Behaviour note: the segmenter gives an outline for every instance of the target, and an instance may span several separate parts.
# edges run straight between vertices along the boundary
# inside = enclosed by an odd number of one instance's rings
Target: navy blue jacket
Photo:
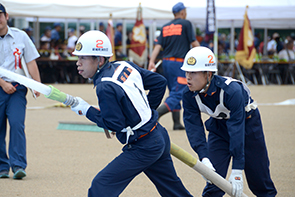
[[[116,69],[122,62],[118,61],[109,63],[100,70],[95,76],[93,81],[96,88],[96,92],[100,109],[100,111],[91,106],[87,112],[86,117],[97,124],[100,127],[116,132],[117,139],[124,145],[126,141],[126,133],[122,133],[121,130],[129,126],[132,128],[139,123],[141,119],[133,104],[122,87],[115,83],[110,81],[102,81],[103,78],[108,77],[112,77]],[[140,73],[142,80],[137,83],[143,83],[144,89],[149,91],[147,97],[152,115],[150,120],[145,124],[136,130],[133,135],[131,135],[128,142],[131,143],[137,140],[139,136],[148,132],[156,125],[158,117],[156,110],[160,103],[166,90],[166,79],[159,74],[147,70],[139,67],[135,64],[131,62],[126,62]],[[139,97],[138,99],[143,99]]]
[[[199,94],[202,102],[214,112],[216,107],[220,102],[220,92],[222,88],[224,91],[224,105],[230,112],[230,119],[218,119],[210,117],[205,124],[206,128],[209,132],[213,132],[217,135],[220,136],[229,142],[229,147],[230,153],[233,157],[233,169],[244,169],[244,149],[245,127],[245,119],[251,114],[253,110],[249,112],[245,112],[245,107],[248,103],[249,99],[249,95],[243,87],[242,83],[234,81],[227,85],[225,82],[226,78],[220,76],[214,75],[210,85],[206,93]],[[195,98],[198,92],[192,92],[186,86],[183,95],[184,121],[188,138],[191,146],[196,153],[198,154],[200,159],[208,156],[207,146],[203,123],[200,110]],[[252,103],[253,100],[250,98]]]

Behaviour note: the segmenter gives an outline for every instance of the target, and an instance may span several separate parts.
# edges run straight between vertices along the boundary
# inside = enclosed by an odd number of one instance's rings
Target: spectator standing
[[[59,34],[61,30],[61,28],[62,28],[60,23],[54,23],[53,27],[54,27],[51,31],[51,40],[56,43],[60,40],[60,34]]]
[[[277,54],[277,41],[275,40],[281,36],[277,33],[275,33],[272,35],[272,39],[267,43],[267,51],[268,55],[272,55]]]
[[[75,30],[73,28],[69,28],[68,31],[68,35],[67,48],[69,51],[70,52],[74,51],[77,40],[78,39],[76,35],[75,34]]]
[[[254,47],[255,47],[257,52],[259,52],[259,46],[261,41],[260,38],[260,33],[255,33],[254,40]]]
[[[13,179],[23,179],[26,175],[25,170],[27,166],[26,148],[25,123],[25,116],[27,100],[26,101],[27,88],[11,79],[7,78],[0,73],[0,150],[0,178],[9,178],[10,167],[14,174]],[[24,57],[29,73],[33,79],[40,82],[40,76],[37,64],[35,60],[39,57],[38,51],[33,43],[26,33],[16,28],[12,28],[7,25],[9,18],[4,6],[0,3],[0,67],[13,72],[18,68],[20,69],[25,65],[21,65],[21,58]],[[7,156],[5,137],[6,137],[7,121],[8,120],[10,127],[9,147],[8,152],[9,156]],[[41,93],[35,92],[37,98]]]
[[[278,55],[279,60],[285,62],[290,62],[295,61],[295,53],[293,49],[294,47],[294,42],[292,38],[289,38],[286,45],[285,44],[285,49],[281,50]],[[288,72],[292,72],[293,69],[294,71],[294,64],[291,64],[288,63],[284,64],[278,64],[278,67],[280,71],[281,77],[284,81],[285,84],[288,83]]]
[[[127,48],[127,55],[129,58],[129,52],[131,45],[131,44],[133,33],[132,31],[128,31],[127,34],[127,38],[126,42]]]
[[[25,29],[25,31],[30,38],[35,45],[35,38],[33,36],[33,27],[32,29],[29,25],[29,27]]]
[[[183,3],[180,2],[173,6],[172,11],[174,15],[174,19],[162,27],[160,36],[158,38],[158,42],[155,46],[152,53],[149,63],[149,70],[155,69],[155,61],[162,47],[163,49],[163,60],[162,64],[164,75],[166,78],[168,83],[169,95],[164,104],[161,105],[157,110],[159,114],[159,118],[163,115],[171,111],[174,124],[173,127],[174,130],[183,130],[184,128],[180,121],[180,113],[181,107],[180,103],[182,96],[183,90],[186,86],[185,72],[180,69],[182,65],[185,55],[190,49],[191,45],[194,47],[199,46],[199,43],[196,39],[194,32],[193,27],[190,21],[186,20],[187,13],[186,8]]]
[[[79,36],[83,35],[85,32],[85,25],[84,27],[83,25],[79,27],[79,31],[80,35]]]
[[[284,43],[281,39],[281,37],[277,37],[276,40],[277,45],[276,50],[278,54],[281,50],[285,49],[284,48]]]
[[[105,26],[103,22],[100,22],[99,25],[99,31],[103,32],[104,34],[105,32]]]
[[[115,37],[115,47],[121,46],[122,44],[122,30],[123,26],[122,28],[122,23],[118,23],[116,26]]]
[[[285,49],[281,50],[278,55],[280,60],[287,61],[285,62],[294,61],[295,59],[295,53],[293,49],[294,45],[294,43],[293,39],[289,39],[286,44],[285,47]]]
[[[51,47],[51,29],[48,25],[45,29],[43,34],[40,39],[40,46],[42,42],[42,44],[46,43],[47,46],[46,47],[44,46],[46,48],[48,48],[48,51]]]

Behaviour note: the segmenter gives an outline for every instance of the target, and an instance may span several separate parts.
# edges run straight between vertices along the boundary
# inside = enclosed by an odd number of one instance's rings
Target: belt
[[[182,58],[168,57],[170,58],[163,58],[164,60],[173,61],[180,62],[184,62],[184,59]]]
[[[156,127],[158,123],[156,123],[154,127],[148,132],[144,134],[139,136],[138,139],[140,139],[144,137],[153,131]]]

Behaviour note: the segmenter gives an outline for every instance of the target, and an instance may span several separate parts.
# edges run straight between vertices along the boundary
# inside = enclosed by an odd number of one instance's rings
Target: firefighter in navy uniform
[[[243,181],[242,172],[244,170],[250,190],[255,196],[271,197],[275,196],[277,192],[270,176],[269,165],[270,164],[264,137],[259,111],[256,104],[251,97],[248,87],[240,81],[231,78],[223,77],[214,74],[217,70],[217,66],[214,54],[209,48],[203,47],[196,47],[187,52],[183,66],[180,68],[186,72],[187,86],[183,94],[184,121],[187,135],[192,148],[198,155],[201,161],[207,166],[225,178],[232,157],[232,168],[229,180],[233,185],[232,194],[236,197],[241,197],[243,190]],[[207,183],[202,196],[212,196],[216,197],[223,196],[224,192],[212,184]],[[206,128],[209,133],[207,141],[205,135],[201,112],[205,113],[211,117],[205,123]]]
[[[163,58],[162,66],[164,75],[167,80],[167,84],[169,92],[169,96],[166,98],[165,103],[160,106],[157,110],[159,114],[159,118],[163,115],[169,112],[172,112],[173,124],[173,130],[183,130],[184,128],[180,121],[180,114],[181,106],[180,102],[182,97],[183,90],[186,86],[185,73],[179,68],[181,67],[186,53],[190,50],[191,46],[195,47],[200,45],[196,39],[193,27],[190,21],[186,20],[187,13],[186,12],[186,7],[180,2],[173,6],[172,11],[174,15],[174,19],[162,27],[161,32],[150,59],[149,64],[149,70],[155,69],[155,63],[156,59],[162,48],[163,48],[162,54]]]
[[[88,195],[93,196],[107,197],[118,196],[137,175],[143,171],[155,185],[161,196],[177,197],[192,196],[185,188],[175,171],[170,153],[170,141],[167,131],[157,122],[158,114],[155,110],[160,103],[165,92],[166,81],[165,78],[158,74],[139,67],[132,62],[122,61],[108,62],[109,58],[112,54],[111,44],[107,36],[103,33],[99,31],[89,31],[82,35],[77,42],[76,48],[73,54],[78,56],[77,67],[79,74],[86,78],[92,78],[95,86],[99,104],[100,111],[91,106],[82,99],[78,98],[80,104],[71,109],[80,115],[85,115],[90,120],[94,122],[100,127],[107,129],[116,133],[117,138],[124,146],[121,154],[112,161],[103,169],[99,172],[93,180]],[[144,91],[149,90],[148,96]]]

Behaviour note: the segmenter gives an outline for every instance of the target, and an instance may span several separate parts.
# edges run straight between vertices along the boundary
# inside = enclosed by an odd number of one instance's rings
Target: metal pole
[[[127,53],[126,47],[127,33],[127,26],[126,19],[123,19],[122,26],[122,52],[125,56]]]

